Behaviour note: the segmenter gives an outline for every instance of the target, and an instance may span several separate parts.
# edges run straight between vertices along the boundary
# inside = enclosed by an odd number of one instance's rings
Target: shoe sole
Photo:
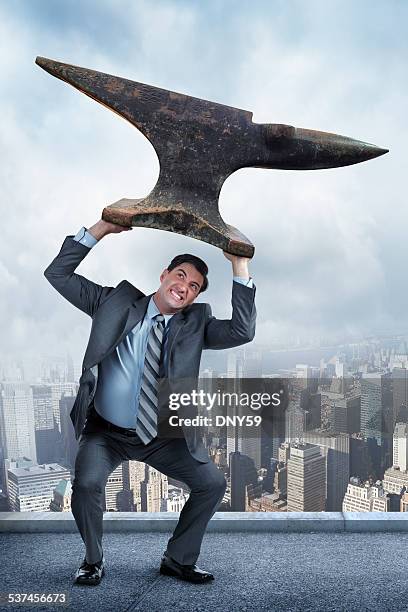
[[[94,580],[87,578],[76,578],[74,582],[74,584],[80,585],[95,586],[99,585],[105,573],[105,569],[103,567],[101,577],[97,578],[99,579]]]
[[[175,577],[181,580],[189,582],[196,584],[203,584],[214,580],[214,576],[204,579],[197,579],[197,580],[186,578],[179,574],[174,570],[165,566],[161,566],[160,569],[160,574]]]

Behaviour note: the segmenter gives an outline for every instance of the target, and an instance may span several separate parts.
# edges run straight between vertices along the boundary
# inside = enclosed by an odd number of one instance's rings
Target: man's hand
[[[233,275],[242,278],[248,279],[250,278],[248,265],[250,261],[249,258],[233,255],[224,251],[223,252],[224,256],[230,261],[231,261],[233,270]]]
[[[102,218],[98,222],[87,230],[98,240],[109,234],[114,233],[119,233],[124,231],[128,231],[132,229],[132,227],[124,226],[119,225],[114,223],[104,221]]]

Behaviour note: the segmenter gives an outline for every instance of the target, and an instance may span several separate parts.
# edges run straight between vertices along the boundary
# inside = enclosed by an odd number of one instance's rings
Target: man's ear
[[[160,282],[164,282],[163,281],[169,273],[168,269],[164,269],[160,276]]]

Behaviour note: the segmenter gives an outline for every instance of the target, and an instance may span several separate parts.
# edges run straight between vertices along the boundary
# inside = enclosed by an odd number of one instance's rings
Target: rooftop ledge
[[[286,533],[307,532],[408,532],[408,513],[358,512],[249,512],[216,512],[208,526],[208,531],[222,533],[245,532],[282,532]],[[34,533],[55,532],[76,533],[77,529],[72,512],[0,512],[0,533]],[[172,512],[144,513],[122,512],[105,512],[104,517],[104,533],[127,532],[169,532],[175,528],[180,513]]]

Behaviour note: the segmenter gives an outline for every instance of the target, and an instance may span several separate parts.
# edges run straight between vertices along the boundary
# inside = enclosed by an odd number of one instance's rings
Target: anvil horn
[[[218,200],[221,188],[227,177],[240,168],[253,167],[299,170],[330,168],[358,163],[382,155],[388,151],[370,144],[334,134],[276,124],[257,124],[252,122],[252,112],[185,95],[92,70],[37,57],[36,63],[46,71],[73,86],[126,119],[146,136],[156,150],[160,165],[159,179],[150,194],[144,199],[122,199],[104,209],[102,215],[105,220],[129,226],[142,226],[180,233],[209,243],[233,254],[252,257],[255,248],[250,241],[235,228],[225,223],[218,210]]]

